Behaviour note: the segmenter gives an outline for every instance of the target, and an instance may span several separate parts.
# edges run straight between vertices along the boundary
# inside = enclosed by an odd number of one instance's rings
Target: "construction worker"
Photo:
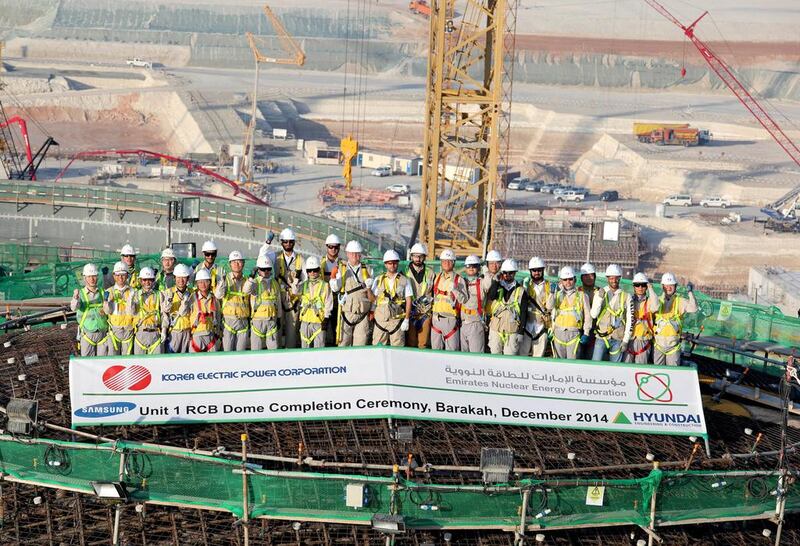
[[[164,329],[161,336],[164,338],[166,351],[172,353],[189,353],[191,338],[191,325],[190,314],[192,303],[193,289],[188,285],[191,272],[189,267],[183,264],[177,264],[174,269],[175,285],[162,291],[162,313],[165,317]]]
[[[680,354],[683,319],[686,313],[693,313],[697,311],[697,306],[692,283],[688,283],[686,289],[688,295],[684,298],[676,293],[677,280],[673,274],[668,272],[663,274],[661,281],[663,292],[659,299],[659,304],[654,316],[654,339],[653,364],[660,365],[676,366],[680,364]]]
[[[432,295],[435,276],[433,269],[426,266],[425,262],[427,254],[427,249],[424,244],[415,243],[410,250],[411,261],[405,275],[409,279],[414,293],[411,312],[409,329],[407,333],[407,346],[425,349],[429,344],[430,336]]]
[[[279,344],[281,321],[283,314],[282,296],[279,282],[272,276],[273,264],[268,255],[259,255],[257,262],[257,270],[246,282],[244,292],[250,294],[251,323],[250,350],[277,349]]]
[[[500,268],[500,281],[492,284],[487,297],[490,302],[489,309],[491,317],[489,327],[488,346],[492,354],[518,355],[522,329],[527,321],[527,295],[523,286],[516,281],[517,265],[513,259],[505,259]]]
[[[135,315],[134,342],[133,352],[137,355],[146,354],[161,354],[163,350],[163,342],[162,333],[167,322],[161,311],[161,298],[159,292],[155,290],[155,271],[151,268],[145,267],[140,270],[141,289],[137,290],[133,298],[133,310]]]
[[[431,331],[431,347],[436,350],[460,351],[460,305],[468,300],[465,281],[454,270],[456,257],[454,251],[445,248],[440,255],[441,272],[436,275],[434,279]]]
[[[157,291],[165,291],[175,285],[175,278],[174,271],[176,264],[176,257],[173,250],[170,248],[165,248],[161,253],[160,259],[162,268],[157,273],[155,285]]]
[[[126,263],[120,261],[114,265],[113,270],[114,285],[106,290],[105,300],[103,308],[108,318],[109,325],[106,355],[132,355],[134,322],[133,303],[134,290],[127,284],[128,270]]]
[[[551,283],[546,280],[544,275],[545,263],[541,257],[532,257],[529,261],[528,267],[530,276],[525,283],[525,289],[528,296],[528,309],[527,322],[523,330],[519,354],[524,356],[543,357],[548,346],[548,336],[551,325],[551,316],[553,308],[555,290]]]
[[[384,253],[383,260],[386,271],[377,278],[372,288],[375,300],[374,327],[372,345],[389,345],[395,347],[405,346],[406,334],[409,328],[413,296],[413,289],[408,278],[398,272],[400,260],[398,253],[393,250],[388,250]]]
[[[330,286],[332,291],[337,294],[339,301],[339,331],[337,336],[340,346],[367,346],[370,326],[368,318],[374,298],[372,290],[373,280],[371,272],[361,263],[362,245],[356,241],[351,241],[346,244],[347,263],[344,269],[335,268],[331,273]]]
[[[610,264],[606,269],[605,273],[608,285],[595,291],[590,313],[593,320],[596,339],[593,351],[592,360],[597,361],[609,360],[613,362],[622,362],[628,348],[633,327],[633,310],[632,299],[629,294],[621,289],[620,282],[622,275],[622,268],[616,264]]]
[[[211,290],[212,277],[208,269],[201,268],[196,272],[195,279],[196,289],[191,298],[192,303],[190,314],[191,334],[190,353],[205,352],[214,352],[218,350],[218,335],[221,318],[218,302]]]
[[[466,287],[467,299],[460,307],[461,326],[459,331],[461,352],[484,353],[486,344],[486,306],[489,291],[493,281],[489,279],[484,279],[480,274],[481,259],[477,256],[471,255],[466,258],[464,263],[466,272],[464,279]]]
[[[292,289],[292,285],[298,284],[306,279],[302,257],[294,251],[296,237],[292,229],[286,228],[281,231],[279,238],[282,250],[276,258],[275,268],[276,272],[276,278],[281,284],[281,288],[284,299],[284,313],[282,323],[285,348],[296,348],[298,344],[298,338],[299,298]]]
[[[591,305],[585,292],[577,290],[575,284],[575,272],[572,267],[566,266],[559,271],[560,285],[554,296],[552,315],[552,346],[554,358],[571,359],[579,358],[580,348],[588,344],[591,331]]]
[[[482,275],[489,280],[494,280],[499,282],[501,279],[501,275],[500,271],[503,260],[502,255],[496,250],[489,250],[486,256],[486,265]]]
[[[222,350],[227,351],[242,351],[247,350],[250,331],[250,294],[245,291],[246,278],[243,273],[245,260],[240,251],[234,250],[229,255],[229,266],[231,271],[227,273],[214,291],[215,298],[221,302],[222,324]]]
[[[84,265],[82,272],[85,286],[80,289],[75,289],[70,305],[71,310],[76,312],[78,323],[78,330],[77,339],[81,356],[102,356],[106,354],[107,348],[106,342],[108,329],[108,323],[106,315],[103,309],[103,293],[98,286],[98,270],[95,264]]]
[[[126,244],[120,249],[121,261],[127,265],[129,273],[128,284],[132,289],[137,290],[141,287],[138,271],[136,265],[136,259],[137,255],[135,250],[132,245]]]
[[[325,282],[329,283],[331,274],[334,268],[338,267],[342,269],[345,267],[345,263],[340,257],[341,240],[334,234],[329,234],[325,240],[326,254],[320,261],[322,271]],[[338,298],[333,298],[334,306],[327,324],[325,339],[326,346],[336,346],[337,316],[338,318]]]
[[[224,276],[224,272],[221,266],[215,263],[218,251],[217,247],[214,241],[205,241],[202,246],[201,252],[202,251],[204,258],[202,262],[195,267],[194,272],[195,280],[198,272],[202,269],[206,269],[209,273],[211,284],[211,290],[214,291]]]
[[[629,363],[645,364],[652,363],[653,337],[653,314],[658,308],[659,303],[658,298],[646,275],[640,271],[633,276],[633,286],[634,294],[632,298],[633,316],[633,323],[632,336],[624,360]]]
[[[591,307],[596,290],[596,269],[594,265],[589,262],[585,262],[580,269],[580,276],[581,284],[577,291],[585,293],[589,306]],[[589,335],[589,341],[579,347],[577,358],[590,359],[593,354],[596,339],[594,329],[592,328]]]
[[[293,289],[300,300],[299,313],[299,332],[302,348],[320,348],[325,346],[325,339],[324,330],[333,308],[333,299],[329,285],[322,277],[319,261],[316,257],[311,256],[305,261],[306,280],[299,284],[294,284]]]

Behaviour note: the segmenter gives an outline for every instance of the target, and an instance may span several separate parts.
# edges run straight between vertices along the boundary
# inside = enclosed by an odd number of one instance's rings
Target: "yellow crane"
[[[255,73],[250,120],[245,133],[243,151],[244,156],[241,169],[241,178],[245,181],[245,187],[253,185],[253,163],[254,137],[256,122],[257,103],[260,69],[262,63],[303,66],[306,59],[306,55],[298,44],[286,30],[284,26],[268,5],[263,5],[263,12],[272,25],[286,56],[282,57],[273,57],[264,55],[259,47],[263,40],[249,32],[245,33],[247,40],[254,57],[255,65]]]

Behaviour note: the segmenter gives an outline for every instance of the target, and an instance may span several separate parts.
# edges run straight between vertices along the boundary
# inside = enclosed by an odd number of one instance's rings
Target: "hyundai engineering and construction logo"
[[[113,391],[121,391],[126,390],[135,391],[139,391],[144,389],[150,385],[152,378],[150,371],[144,367],[139,365],[135,365],[127,367],[122,365],[115,365],[106,369],[102,376],[103,384],[109,389]]]
[[[639,401],[644,402],[655,402],[668,403],[673,400],[673,394],[670,387],[671,380],[669,373],[657,373],[637,372],[635,375],[635,380],[637,387],[637,396]]]

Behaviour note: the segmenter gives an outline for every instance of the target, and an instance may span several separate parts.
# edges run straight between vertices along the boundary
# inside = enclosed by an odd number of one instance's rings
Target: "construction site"
[[[800,43],[797,8],[790,0],[768,0],[747,6],[733,0],[580,2],[499,0],[275,0],[114,2],[107,0],[0,0],[0,393],[0,544],[404,545],[736,545],[800,543],[798,379],[796,353],[800,343],[800,312],[792,295],[765,297],[768,274],[800,271]],[[698,310],[681,319],[680,367],[623,364],[633,388],[613,407],[581,405],[580,423],[561,426],[553,416],[580,397],[558,392],[560,379],[550,374],[542,414],[504,402],[493,419],[476,418],[472,401],[480,385],[465,370],[450,386],[452,408],[415,414],[392,409],[349,413],[340,409],[356,402],[333,378],[262,389],[258,403],[311,404],[300,416],[233,403],[235,418],[205,414],[186,421],[174,416],[171,399],[130,421],[115,420],[150,397],[127,385],[119,402],[108,370],[143,368],[173,396],[168,372],[157,355],[80,358],[82,318],[68,306],[91,264],[109,278],[124,244],[136,249],[138,267],[160,268],[165,247],[194,272],[210,240],[229,269],[228,253],[242,252],[246,276],[267,248],[274,257],[285,229],[296,235],[299,255],[324,257],[330,236],[361,243],[364,263],[377,275],[385,271],[385,252],[397,251],[401,271],[410,267],[413,244],[425,244],[429,265],[439,272],[444,250],[455,252],[455,270],[464,276],[468,257],[488,258],[490,249],[521,265],[515,278],[527,280],[529,258],[542,258],[546,280],[556,286],[564,269],[591,263],[599,286],[610,284],[601,271],[619,266],[623,291],[633,293],[635,275],[644,274],[661,295],[663,275],[674,274],[682,298],[694,290]],[[358,369],[358,361],[425,360],[410,348],[336,348],[230,354],[230,362],[193,354],[197,370]],[[570,364],[598,384],[616,368],[532,356],[476,356],[463,365],[510,380],[506,398],[523,399],[511,372],[534,362],[560,373]],[[80,391],[77,369],[96,370],[104,393]],[[201,405],[227,388],[209,379],[193,395]],[[374,380],[400,405],[400,374]],[[426,367],[413,404],[437,389]],[[691,371],[691,400],[680,398],[676,376]],[[461,366],[450,353],[436,353],[442,366]],[[91,406],[77,400],[78,393],[106,397]],[[190,356],[163,355],[178,367]]]

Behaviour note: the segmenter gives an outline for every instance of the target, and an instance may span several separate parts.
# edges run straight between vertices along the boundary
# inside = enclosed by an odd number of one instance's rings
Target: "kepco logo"
[[[135,365],[127,367],[122,365],[115,365],[106,369],[102,376],[103,384],[109,389],[113,391],[120,391],[124,390],[137,391],[143,390],[150,385],[152,378],[150,371],[146,368],[139,365]]]
[[[670,387],[671,382],[670,375],[666,373],[657,373],[637,372],[635,375],[635,380],[637,387],[637,396],[639,401],[646,402],[656,402],[667,403],[673,401],[673,394]]]

